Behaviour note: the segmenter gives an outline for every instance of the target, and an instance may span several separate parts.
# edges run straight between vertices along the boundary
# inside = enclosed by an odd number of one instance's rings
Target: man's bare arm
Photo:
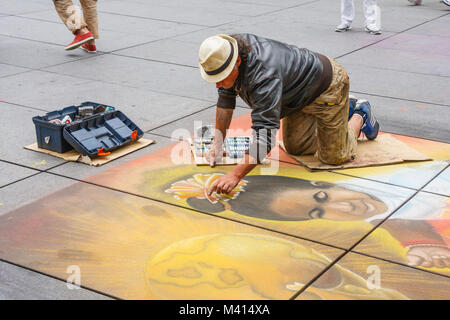
[[[216,109],[216,121],[214,142],[212,147],[210,156],[209,161],[211,166],[215,166],[215,161],[220,152],[223,152],[223,142],[226,136],[226,132],[229,127],[231,122],[234,109],[224,108],[220,108],[219,105]]]

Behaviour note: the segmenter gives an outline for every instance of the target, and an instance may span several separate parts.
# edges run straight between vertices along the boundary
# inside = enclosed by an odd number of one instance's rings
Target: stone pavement
[[[188,217],[193,207],[198,215],[199,224],[219,224],[214,230],[219,233],[228,228],[250,234],[264,233],[260,241],[278,236],[306,247],[309,242],[314,249],[325,254],[333,262],[340,261],[340,268],[350,268],[357,263],[361,270],[351,269],[354,274],[364,273],[371,260],[394,267],[390,271],[394,278],[411,269],[411,280],[422,279],[443,283],[442,288],[448,290],[449,268],[408,268],[404,256],[393,253],[406,249],[394,247],[373,254],[374,244],[384,233],[371,233],[366,224],[349,238],[326,235],[322,240],[302,226],[281,225],[232,216],[231,221],[210,215],[209,209],[178,203],[174,198],[153,189],[135,189],[136,185],[113,179],[125,172],[134,173],[133,163],[166,159],[168,149],[151,159],[147,156],[173,145],[172,132],[178,128],[192,129],[194,120],[214,121],[216,88],[200,79],[196,58],[199,45],[205,37],[219,33],[249,32],[315,50],[338,60],[349,71],[352,94],[370,99],[384,132],[426,139],[402,138],[433,156],[436,161],[427,166],[409,166],[404,173],[415,178],[400,179],[390,171],[374,173],[368,169],[321,174],[320,180],[340,183],[338,175],[371,182],[375,194],[387,190],[398,198],[388,205],[390,213],[400,215],[413,205],[415,199],[426,207],[430,197],[437,203],[448,203],[450,144],[450,64],[449,7],[434,0],[425,0],[423,6],[414,7],[406,0],[380,1],[383,34],[376,36],[365,33],[360,1],[355,1],[357,12],[352,31],[339,34],[333,31],[339,20],[340,6],[338,0],[262,0],[240,1],[198,0],[116,0],[98,1],[100,38],[97,42],[98,54],[88,54],[81,50],[63,51],[73,37],[59,19],[50,0],[0,0],[0,136],[0,231],[15,218],[29,227],[23,215],[38,213],[50,201],[64,213],[64,205],[58,199],[70,202],[67,191],[95,195],[104,193],[131,203],[129,197],[163,204]],[[31,117],[84,101],[96,101],[119,108],[145,131],[145,137],[156,140],[155,144],[98,168],[94,168],[25,150],[24,146],[35,142],[35,132]],[[0,245],[0,299],[72,299],[135,298],[187,298],[182,293],[178,296],[165,288],[159,288],[158,295],[139,291],[127,292],[125,279],[120,290],[109,282],[99,280],[99,269],[92,268],[90,278],[81,290],[68,290],[64,281],[68,275],[45,264],[51,258],[39,256],[46,246],[33,247],[33,241],[47,239],[31,234],[19,240],[25,251],[16,252]],[[314,297],[314,282],[333,273],[333,268],[322,268],[320,274],[289,285],[292,295],[280,294],[267,295],[274,298]],[[72,230],[71,237],[62,238],[56,229],[49,228],[48,241],[64,241],[70,247],[80,229]],[[311,180],[315,178],[296,165],[283,170],[285,176]],[[96,258],[84,255],[73,250],[59,251],[64,257],[97,262]],[[234,117],[248,116],[249,108],[240,100]],[[249,238],[241,238],[252,247],[257,245]],[[417,293],[406,290],[405,296],[414,298]],[[101,212],[92,212],[94,219],[102,219]],[[179,178],[192,174],[189,170],[180,172]],[[251,295],[239,296],[236,291],[232,297],[259,298]],[[143,172],[157,179],[158,172]],[[436,298],[445,297],[445,291],[432,296]],[[9,230],[22,231],[16,224]],[[204,168],[203,175],[213,173]],[[124,218],[117,211],[117,220]]]

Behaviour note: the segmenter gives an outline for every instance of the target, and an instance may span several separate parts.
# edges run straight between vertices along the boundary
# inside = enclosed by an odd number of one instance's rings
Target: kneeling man
[[[316,155],[323,163],[336,165],[353,160],[356,154],[357,139],[362,131],[368,139],[374,139],[378,136],[379,124],[372,112],[370,104],[365,100],[357,100],[349,95],[349,78],[346,72],[338,62],[321,54],[302,48],[250,34],[238,34],[230,36],[222,34],[205,39],[199,48],[199,65],[202,78],[208,82],[216,83],[218,90],[218,98],[216,116],[216,134],[210,156],[211,167],[223,152],[223,141],[230,124],[238,95],[251,107],[252,126],[254,138],[244,163],[238,165],[227,174],[215,181],[208,192],[227,193],[231,192],[241,179],[266,157],[275,144],[275,136],[282,120],[283,141],[287,152],[294,155]]]

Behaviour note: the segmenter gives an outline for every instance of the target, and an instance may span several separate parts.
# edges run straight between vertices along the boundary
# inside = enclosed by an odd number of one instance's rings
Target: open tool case
[[[112,151],[118,148],[140,139],[143,135],[143,131],[126,116],[120,111],[114,109],[114,107],[91,102],[85,102],[78,106],[73,106],[67,107],[61,110],[49,112],[44,116],[32,117],[35,124],[38,147],[60,153],[63,153],[74,149],[83,155],[92,158],[107,155]],[[91,106],[97,110],[100,106],[104,111],[79,119],[77,117],[82,109]],[[69,123],[62,123],[60,124],[49,122],[56,119],[63,120],[67,116],[76,119]]]

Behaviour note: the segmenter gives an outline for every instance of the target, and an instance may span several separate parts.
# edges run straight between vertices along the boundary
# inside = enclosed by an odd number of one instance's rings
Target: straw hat
[[[226,35],[220,34],[208,38],[201,43],[199,50],[199,62],[200,72],[203,79],[208,82],[219,82],[228,77],[235,65],[238,55],[238,48],[237,41],[233,38]]]

